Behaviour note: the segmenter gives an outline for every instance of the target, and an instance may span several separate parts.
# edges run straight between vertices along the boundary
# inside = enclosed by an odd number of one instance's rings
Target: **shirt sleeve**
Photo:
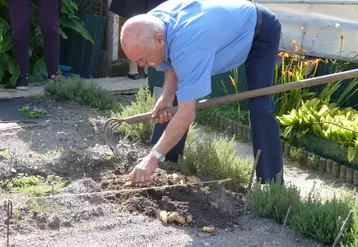
[[[163,61],[159,66],[155,67],[156,71],[159,71],[164,72],[170,69],[171,68],[172,68],[171,64],[166,61]]]
[[[213,63],[215,56],[215,52],[212,48],[204,46],[197,46],[193,45],[192,48],[186,49],[183,53],[183,49],[175,58],[172,62],[172,64],[176,72],[178,79],[178,85],[177,96],[178,102],[183,102],[191,100],[196,100],[203,97],[208,96],[211,92],[211,74]]]

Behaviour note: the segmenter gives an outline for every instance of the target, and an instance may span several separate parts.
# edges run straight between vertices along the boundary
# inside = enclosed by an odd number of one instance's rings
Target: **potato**
[[[127,181],[126,183],[125,181],[124,187],[131,187],[133,185],[131,181]]]
[[[188,215],[186,218],[186,223],[190,224],[190,222],[191,224],[193,220],[193,216],[192,215]]]
[[[167,211],[161,211],[160,214],[160,218],[165,225],[169,224],[168,223],[168,215]]]
[[[175,182],[179,182],[181,180],[185,179],[185,175],[181,175],[180,173],[173,173],[172,175],[174,183]]]
[[[182,185],[186,184],[186,181],[185,180],[181,180],[178,182]]]
[[[187,176],[186,178],[189,183],[198,183],[202,181],[197,177],[195,176]]]
[[[212,233],[216,230],[214,226],[204,226],[202,229],[203,233],[204,232]]]
[[[200,191],[205,193],[209,193],[209,187],[207,186],[203,187],[202,188],[201,186]]]
[[[176,222],[180,224],[185,224],[185,218],[182,216],[177,212],[171,212],[168,217],[168,221],[171,222],[169,223]]]

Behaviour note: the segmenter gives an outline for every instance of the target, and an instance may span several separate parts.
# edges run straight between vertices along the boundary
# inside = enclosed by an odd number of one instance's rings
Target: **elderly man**
[[[136,62],[141,66],[149,65],[161,71],[165,71],[165,77],[163,93],[153,109],[153,115],[159,123],[169,122],[161,137],[150,152],[132,171],[129,175],[133,183],[148,181],[159,162],[163,161],[167,152],[178,143],[196,116],[195,101],[211,93],[211,76],[229,71],[245,63],[249,90],[265,87],[272,85],[281,31],[281,26],[275,15],[264,7],[247,0],[227,0],[223,1],[211,0],[170,0],[160,5],[145,15],[139,15],[129,19],[124,25],[121,34],[121,42],[123,50],[129,59]],[[258,149],[262,150],[257,169],[257,178],[263,183],[273,180],[283,170],[279,128],[278,123],[274,116],[274,103],[271,96],[265,96],[251,99],[249,103],[254,155]],[[178,112],[173,116],[167,113],[158,116],[158,110],[171,106],[176,95],[178,102]]]

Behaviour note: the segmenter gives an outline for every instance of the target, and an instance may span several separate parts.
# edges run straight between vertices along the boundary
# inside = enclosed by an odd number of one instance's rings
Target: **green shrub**
[[[283,223],[287,212],[289,207],[299,203],[300,201],[300,192],[298,188],[293,185],[283,186],[279,177],[278,177],[277,181],[266,185],[262,185],[258,183],[254,184],[252,192],[249,198],[247,198],[248,202],[248,209],[255,214],[261,216],[271,218],[280,223]]]
[[[288,209],[290,205],[293,206],[289,215],[287,224],[291,228],[295,230],[298,235],[318,241],[325,244],[333,244],[350,210],[353,210],[353,219],[348,223],[347,227],[340,240],[341,246],[350,247],[356,247],[358,243],[358,202],[352,194],[346,194],[340,198],[336,197],[326,200],[322,200],[320,195],[314,188],[306,199],[300,198],[300,190],[293,185],[283,185],[279,178],[277,181],[266,185],[262,185],[258,183],[254,184],[252,192],[248,199],[248,207],[250,211],[257,215],[271,218],[280,223],[283,223]]]
[[[110,117],[123,118],[128,117],[152,111],[154,106],[154,99],[149,90],[148,85],[144,87],[139,89],[138,94],[137,92],[136,98],[131,104],[126,106],[122,106],[120,112],[112,112]],[[153,125],[153,121],[143,121],[145,122],[135,124],[131,124],[122,123],[118,131],[125,134],[132,139],[137,140],[145,140],[150,138],[152,131]]]
[[[306,200],[294,205],[288,224],[295,229],[298,234],[304,237],[308,237],[325,244],[332,244],[337,236],[344,221],[350,210],[350,201],[343,199],[335,198],[324,201],[321,200],[319,194],[311,194]]]
[[[210,140],[201,138],[198,138],[185,147],[184,153],[179,162],[181,167],[185,173],[203,175],[215,179],[219,179],[232,178],[232,182],[231,180],[228,186],[234,189],[240,189],[248,184],[252,165],[252,161],[250,158],[244,159],[240,158],[237,154],[237,149],[235,139],[229,139],[226,137],[215,137],[214,140]]]
[[[119,106],[115,100],[112,96],[111,93],[104,89],[94,82],[83,79],[77,76],[76,78],[65,80],[60,83],[48,84],[44,88],[46,96],[61,100],[73,100],[78,102],[84,105],[87,105],[93,108],[101,110],[114,110],[119,109]]]

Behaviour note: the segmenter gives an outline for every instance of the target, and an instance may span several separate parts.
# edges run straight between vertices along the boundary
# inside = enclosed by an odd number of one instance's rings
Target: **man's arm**
[[[157,143],[154,147],[159,153],[166,154],[178,143],[189,127],[191,123],[195,120],[196,114],[196,100],[191,100],[184,102],[178,104],[178,110],[169,123],[161,137]]]
[[[172,68],[168,69],[170,70],[165,71],[165,79],[163,89],[163,98],[166,99],[174,101],[174,99],[177,89],[178,80],[174,69]]]

